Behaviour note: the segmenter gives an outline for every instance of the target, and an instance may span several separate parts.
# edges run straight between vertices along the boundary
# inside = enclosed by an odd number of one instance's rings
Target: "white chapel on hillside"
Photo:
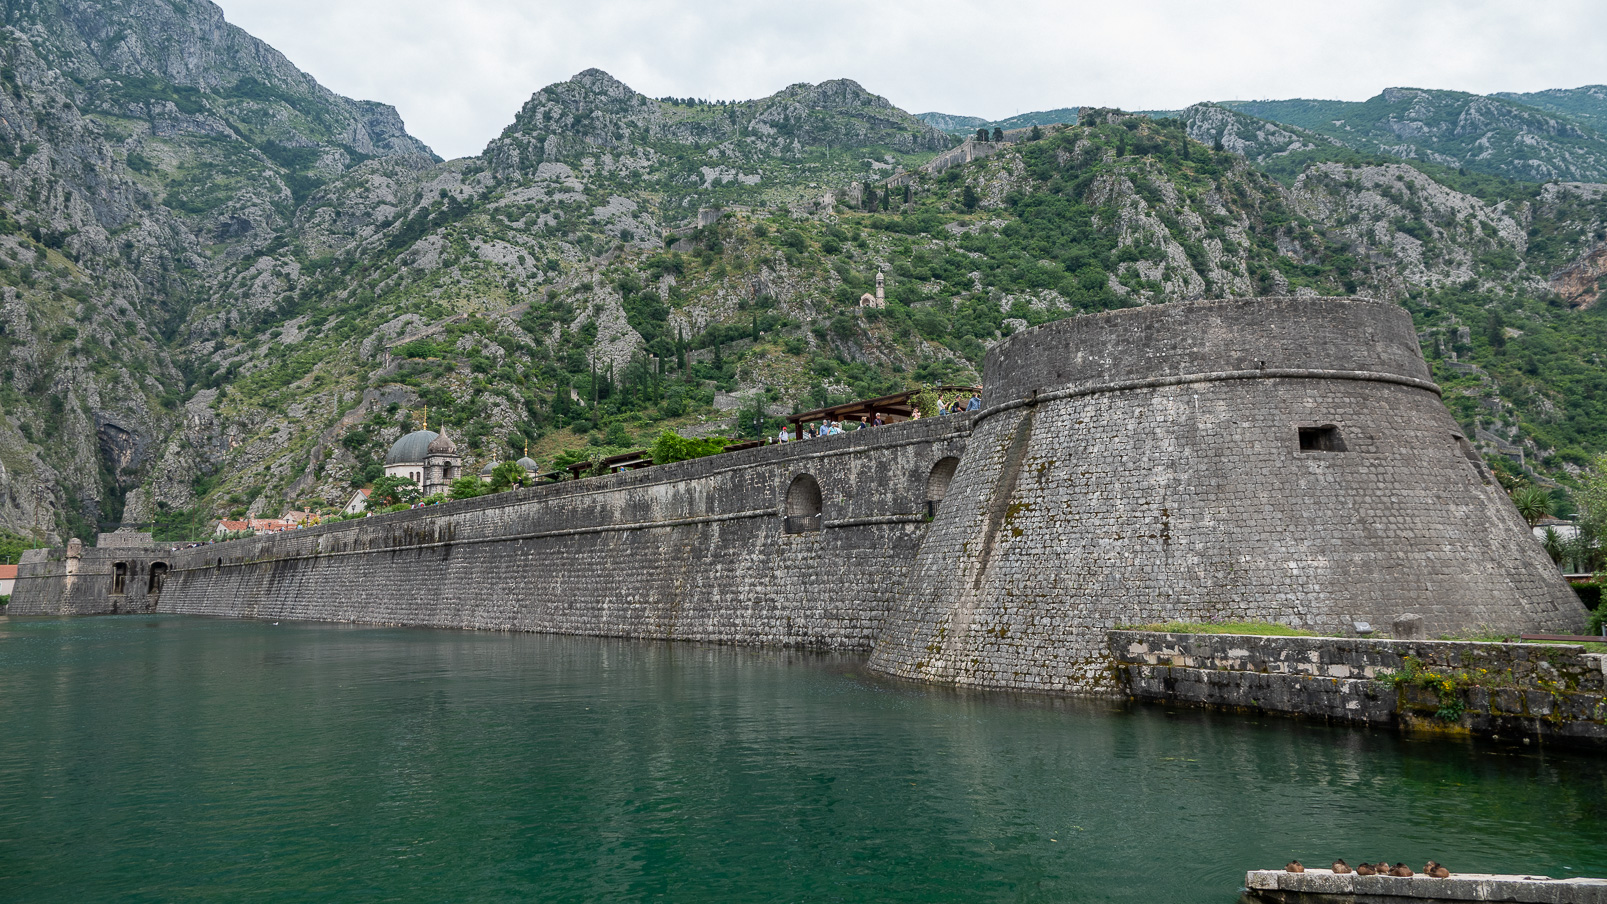
[[[462,475],[461,459],[454,442],[447,437],[444,425],[440,434],[427,430],[418,430],[401,437],[390,449],[385,459],[384,472],[386,476],[401,476],[413,480],[425,496],[448,492],[452,481]]]

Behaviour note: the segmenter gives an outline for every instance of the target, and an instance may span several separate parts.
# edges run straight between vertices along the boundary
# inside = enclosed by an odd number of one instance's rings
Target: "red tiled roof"
[[[8,565],[0,564],[0,580],[13,580],[17,577],[18,569],[18,565]]]

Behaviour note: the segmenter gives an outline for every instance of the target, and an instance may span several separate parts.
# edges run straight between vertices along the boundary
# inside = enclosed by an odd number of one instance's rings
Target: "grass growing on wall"
[[[1315,636],[1314,632],[1276,623],[1257,621],[1227,622],[1175,622],[1122,626],[1122,629],[1170,633],[1279,636]]]

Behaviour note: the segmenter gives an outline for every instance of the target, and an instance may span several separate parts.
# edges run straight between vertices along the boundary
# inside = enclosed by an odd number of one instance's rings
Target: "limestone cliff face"
[[[89,532],[88,522],[279,509],[292,501],[340,501],[420,407],[451,420],[476,464],[503,456],[560,428],[602,434],[617,425],[633,443],[667,423],[691,431],[729,428],[714,393],[785,409],[937,379],[972,379],[987,347],[1020,328],[1078,312],[1196,297],[1351,292],[1406,302],[1438,292],[1556,298],[1587,306],[1598,286],[1607,209],[1597,187],[1571,183],[1477,198],[1405,165],[1302,164],[1342,138],[1208,104],[1185,110],[1183,126],[1103,111],[1096,121],[964,145],[849,80],[793,85],[763,99],[714,103],[644,96],[599,69],[538,90],[480,156],[443,162],[408,134],[392,107],[336,96],[205,2],[42,0],[5,10],[0,61],[0,529]],[[1424,329],[1425,342],[1452,347],[1483,309],[1474,300]],[[871,313],[856,307],[878,271],[887,274],[889,309]],[[1522,390],[1567,416],[1565,396],[1526,384]],[[1577,151],[1589,144],[1561,127],[1546,140]],[[1402,95],[1386,105],[1399,123],[1403,118],[1416,101]]]
[[[0,42],[0,185],[6,216],[0,224],[0,277],[7,331],[0,343],[0,391],[6,395],[0,433],[0,529],[31,533],[67,528],[83,534],[94,521],[152,518],[159,502],[182,507],[195,497],[188,484],[202,472],[188,468],[134,498],[134,509],[123,512],[123,497],[142,483],[170,433],[189,419],[178,405],[188,393],[184,356],[174,357],[169,342],[197,301],[238,280],[228,264],[269,244],[289,225],[298,197],[370,156],[430,154],[404,128],[392,107],[334,96],[274,50],[227,23],[213,3],[133,2],[93,3],[68,0],[9,8]],[[273,288],[260,278],[250,294],[262,304]]]

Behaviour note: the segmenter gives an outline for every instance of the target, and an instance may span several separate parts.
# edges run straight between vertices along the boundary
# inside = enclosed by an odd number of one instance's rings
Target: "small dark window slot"
[[[1333,424],[1313,427],[1298,427],[1299,450],[1303,452],[1344,452],[1346,448],[1338,428]]]

